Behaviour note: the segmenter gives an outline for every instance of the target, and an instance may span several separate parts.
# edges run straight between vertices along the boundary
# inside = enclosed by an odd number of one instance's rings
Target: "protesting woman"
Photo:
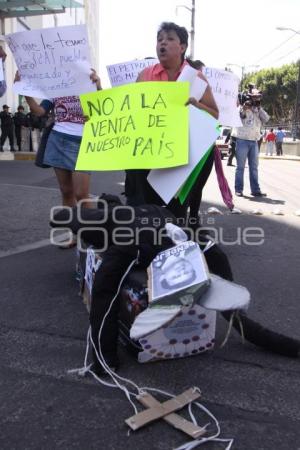
[[[85,120],[81,106],[79,96],[56,97],[51,100],[44,100],[39,104],[31,97],[25,97],[32,113],[38,116],[43,116],[52,111],[54,112],[54,125],[50,133],[47,141],[43,163],[54,168],[55,173],[61,193],[63,206],[68,206],[73,207],[78,202],[89,198],[90,172],[84,171],[75,171],[75,168],[81,142],[84,124]],[[93,69],[90,77],[91,81],[96,84],[97,90],[101,90],[101,84],[100,79]],[[17,71],[15,81],[19,81],[20,77]],[[75,245],[75,242],[65,246],[68,248]],[[86,207],[89,207],[90,202],[83,202]]]
[[[185,55],[188,45],[188,33],[186,29],[175,24],[166,22],[161,24],[157,34],[157,39],[156,50],[159,61],[159,63],[144,69],[139,75],[137,81],[176,81],[184,68],[189,62],[185,59]],[[125,195],[126,193],[128,205],[136,205],[145,203],[149,203],[162,205],[164,203],[147,181],[149,170],[133,170],[126,172]],[[208,83],[206,89],[201,99],[189,98],[186,104],[191,104],[210,113],[213,117],[218,118],[218,109],[209,86]],[[186,218],[186,214],[188,206],[188,199],[182,206],[177,199],[172,199],[167,208],[178,218]],[[197,76],[206,81],[204,75],[199,71]]]
[[[44,100],[39,104],[31,97],[26,96],[25,98],[30,108],[30,111],[38,116],[43,116],[53,109],[55,118],[53,128],[48,138],[43,162],[49,166],[53,167],[58,181],[62,197],[62,204],[65,206],[75,206],[78,201],[89,198],[90,172],[75,171],[76,163],[81,141],[83,130],[83,126],[85,121],[79,98],[78,96],[57,97],[50,100]],[[91,81],[96,84],[97,90],[101,89],[100,79],[93,69],[90,77]],[[15,82],[21,79],[17,71]],[[88,202],[85,206],[88,206]]]

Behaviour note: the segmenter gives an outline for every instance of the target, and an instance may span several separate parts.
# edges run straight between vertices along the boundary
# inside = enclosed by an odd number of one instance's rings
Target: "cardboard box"
[[[120,331],[120,341],[130,352],[134,354],[141,363],[159,360],[192,356],[213,349],[215,336],[216,312],[204,308],[198,305],[183,307],[177,307],[177,312],[171,320],[159,327],[138,339],[132,339],[129,334],[133,324],[138,316],[148,309],[148,295],[147,274],[146,270],[134,269],[125,279],[119,295],[120,307],[119,327]],[[88,310],[90,310],[92,286],[94,279],[101,264],[101,257],[91,247],[77,254],[77,272],[81,278],[81,290],[83,298]],[[159,313],[158,308],[152,308],[153,312]]]

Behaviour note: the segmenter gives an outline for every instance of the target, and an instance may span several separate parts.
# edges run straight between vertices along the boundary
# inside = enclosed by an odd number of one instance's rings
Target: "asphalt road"
[[[51,170],[35,168],[30,161],[0,161],[0,349],[0,450],[108,449],[155,450],[175,448],[189,440],[162,420],[129,435],[124,420],[133,414],[133,409],[121,391],[96,384],[94,380],[79,377],[66,371],[83,365],[88,316],[80,297],[75,276],[75,250],[62,251],[49,244],[49,209],[60,203],[59,192]],[[218,418],[221,428],[221,438],[234,438],[233,450],[300,450],[300,358],[292,359],[269,353],[248,343],[242,344],[240,337],[233,331],[225,348],[219,347],[228,325],[220,316],[217,323],[216,349],[210,353],[188,358],[142,365],[136,362],[124,349],[120,348],[121,364],[120,374],[135,381],[140,386],[150,386],[178,394],[191,386],[198,386],[202,392],[202,402]],[[300,216],[296,215],[300,208],[299,180],[300,162],[273,159],[260,161],[259,171],[262,190],[268,192],[268,197],[259,199],[248,196],[248,179],[244,190],[246,197],[235,199],[235,204],[242,214],[231,214],[225,209],[213,173],[204,192],[201,213],[202,222],[221,243],[231,262],[235,280],[249,289],[252,299],[248,315],[270,328],[300,340],[300,321],[299,296]],[[93,176],[92,189],[93,194],[122,192],[123,173],[99,173]],[[260,245],[250,245],[246,238],[250,228],[260,235],[253,240]],[[226,445],[220,442],[203,444],[204,449],[224,449]],[[224,167],[232,187],[234,167]],[[212,421],[203,414],[197,416],[201,425]],[[222,214],[208,214],[208,207],[216,207]]]

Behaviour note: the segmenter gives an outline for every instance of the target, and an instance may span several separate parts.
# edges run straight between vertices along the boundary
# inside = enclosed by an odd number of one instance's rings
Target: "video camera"
[[[262,92],[255,88],[255,85],[249,82],[248,86],[248,90],[238,94],[239,101],[242,106],[257,107],[261,105]]]

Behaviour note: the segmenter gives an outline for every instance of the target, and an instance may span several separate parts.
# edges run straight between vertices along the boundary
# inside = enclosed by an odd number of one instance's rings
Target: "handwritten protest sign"
[[[177,167],[172,169],[156,170],[152,170],[148,176],[148,180],[151,185],[164,201],[165,203],[169,203],[183,185],[195,167],[207,152],[218,136],[219,133],[217,120],[207,113],[191,105],[188,107],[189,111],[189,163],[182,167]]]
[[[95,91],[96,87],[91,81],[89,77],[91,70],[88,41],[86,29],[84,25],[60,27],[14,33],[5,36],[6,41],[13,55],[21,77],[21,81],[14,83],[13,89],[15,93],[41,98],[46,98],[50,99],[56,97],[78,95],[82,93]]]
[[[80,96],[82,107],[85,115],[89,116],[90,120],[85,124],[83,137],[77,161],[76,170],[110,170],[160,168],[179,166],[188,163],[188,108],[184,106],[189,93],[189,83],[157,82],[141,82]]]
[[[158,62],[158,60],[154,58],[148,58],[150,59],[136,60],[107,66],[107,70],[111,85],[113,87],[135,82],[139,73],[145,68]]]
[[[239,85],[239,78],[231,72],[214,68],[203,67],[202,71],[211,87],[213,94],[219,110],[219,116],[218,120],[221,125],[235,127],[242,126],[237,106],[237,102]]]

